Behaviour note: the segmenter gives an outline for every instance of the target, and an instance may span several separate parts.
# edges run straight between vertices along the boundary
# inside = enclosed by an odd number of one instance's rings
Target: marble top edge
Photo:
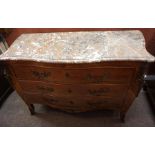
[[[56,63],[80,63],[90,62],[113,61],[144,61],[151,62],[155,61],[155,57],[148,52],[145,47],[145,40],[143,35],[141,31],[137,30],[126,30],[124,31],[88,31],[66,32],[39,33],[33,33],[23,34],[17,38],[6,52],[0,56],[0,60],[27,60]]]
[[[24,61],[29,61],[40,62],[55,63],[93,63],[104,62],[117,61],[121,61],[119,62],[124,61],[132,61],[130,62],[134,61],[138,61],[141,62],[139,61],[148,62],[155,62],[155,59],[152,59],[146,60],[146,58],[131,58],[133,59],[129,58],[128,59],[126,58],[117,58],[119,59],[108,58],[103,60],[99,60],[97,59],[93,61],[77,59],[78,60],[73,59],[75,60],[70,59],[72,60],[64,60],[66,59],[62,60],[57,60],[57,59],[50,61],[51,60],[37,59],[30,59],[22,58],[18,59],[15,57],[11,57],[13,58],[0,58],[0,61],[5,61],[9,60],[14,61],[21,61],[19,60]]]
[[[82,31],[78,30],[80,31],[76,31],[62,32],[43,32],[29,33],[24,33],[19,36],[20,37],[26,35],[39,35],[54,34],[64,34],[79,33],[105,33],[114,32],[121,33],[119,32],[124,33],[129,33],[127,32],[132,33],[137,33],[141,35],[143,36],[141,37],[144,37],[142,32],[139,30],[119,30],[115,31],[117,30],[101,31],[102,30],[96,31],[91,30],[89,31],[90,30],[84,31],[86,30]]]

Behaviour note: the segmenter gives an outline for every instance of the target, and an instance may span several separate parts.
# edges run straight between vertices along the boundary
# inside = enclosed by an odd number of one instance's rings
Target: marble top
[[[155,57],[148,53],[145,47],[145,42],[142,32],[135,30],[130,31],[95,31],[73,32],[46,33],[23,34],[17,38],[7,51],[3,54],[0,57],[1,60],[28,60],[48,62],[75,63],[89,62],[112,61],[119,61],[123,60],[132,61],[146,61],[150,62],[155,61]]]

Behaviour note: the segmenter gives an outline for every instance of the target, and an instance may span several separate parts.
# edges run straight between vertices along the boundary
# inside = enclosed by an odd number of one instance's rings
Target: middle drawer
[[[22,89],[22,91],[27,92],[35,93],[46,94],[54,96],[59,96],[74,95],[78,96],[77,95],[99,96],[112,96],[123,97],[125,94],[128,88],[128,85],[126,84],[54,84],[43,82],[35,81],[31,81],[19,80],[19,83]]]

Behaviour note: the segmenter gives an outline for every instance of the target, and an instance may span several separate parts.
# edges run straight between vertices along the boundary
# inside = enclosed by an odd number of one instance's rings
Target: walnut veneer
[[[120,112],[121,119],[124,120],[125,115],[133,101],[137,95],[141,87],[144,70],[146,63],[143,62],[121,61],[90,63],[78,64],[64,64],[54,63],[56,64],[39,62],[29,61],[17,61],[9,60],[4,62],[3,62],[8,69],[12,85],[23,99],[28,106],[30,110],[31,114],[34,114],[34,108],[33,104],[44,104],[54,108],[69,112],[82,112],[96,110],[109,109],[116,110]]]

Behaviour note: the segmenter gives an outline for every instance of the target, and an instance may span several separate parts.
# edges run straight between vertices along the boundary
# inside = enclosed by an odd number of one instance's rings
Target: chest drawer
[[[84,97],[80,99],[76,97],[73,96],[69,98],[65,97],[53,97],[48,95],[34,94],[30,94],[26,93],[25,96],[26,100],[35,103],[39,103],[48,105],[54,108],[62,109],[62,110],[66,111],[77,112],[88,111],[90,110],[106,108],[107,109],[116,109],[120,107],[122,103],[122,98],[118,98],[104,97]]]
[[[54,96],[73,96],[71,95],[82,96],[84,95],[89,96],[112,96],[123,97],[125,94],[128,88],[128,85],[124,84],[84,84],[53,84],[44,82],[20,81],[19,82],[19,83],[23,91],[28,92],[35,93],[46,94]]]
[[[14,65],[13,67],[15,74],[18,79],[28,80],[39,81],[46,81],[56,83],[102,83],[106,82],[121,83],[128,83],[131,79],[133,74],[134,68],[118,68],[112,67],[92,68],[78,68],[70,69],[56,68],[36,67],[32,66],[30,67],[26,66],[22,66]]]

